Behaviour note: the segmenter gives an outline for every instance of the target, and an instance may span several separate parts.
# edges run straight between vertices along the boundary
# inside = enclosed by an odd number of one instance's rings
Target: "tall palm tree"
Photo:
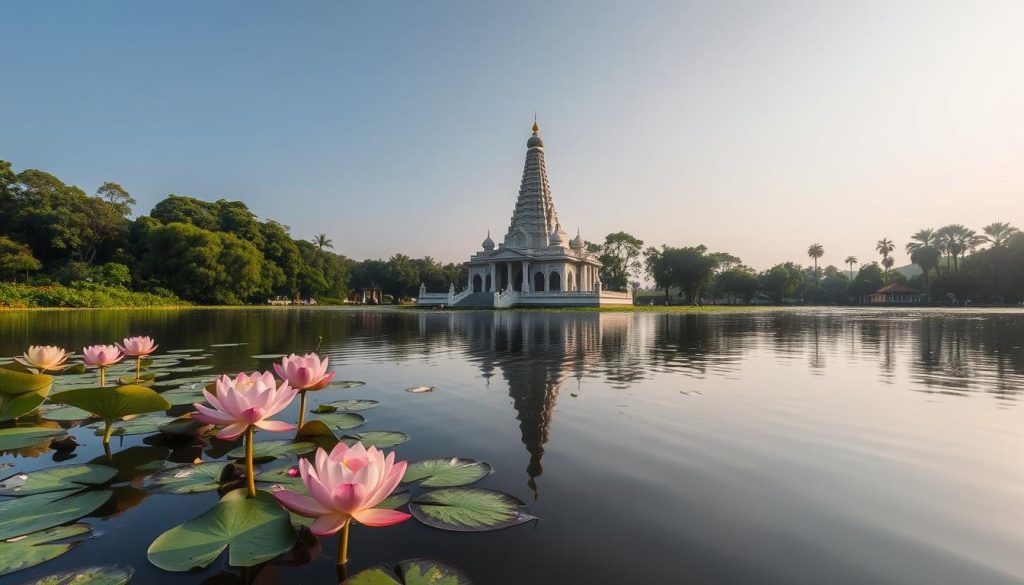
[[[320,233],[310,240],[318,249],[321,253],[325,248],[333,249],[333,241],[327,238],[326,234]]]
[[[858,263],[858,259],[854,256],[851,255],[846,257],[844,261],[850,268],[850,280],[853,280],[854,276],[853,275],[853,265]]]
[[[876,243],[876,251],[883,257],[882,264],[885,269],[885,283],[888,284],[888,274],[889,268],[893,265],[894,261],[886,262],[890,259],[890,255],[895,248],[893,241],[887,238],[883,238]]]
[[[885,270],[885,282],[887,286],[889,283],[888,278],[889,270],[891,269],[895,262],[894,258],[891,256],[885,256],[882,261],[882,265]]]
[[[1006,222],[995,222],[983,228],[984,236],[981,236],[986,242],[991,243],[993,248],[1000,248],[1004,246],[1009,238],[1020,231],[1019,229]]]
[[[814,243],[808,247],[807,255],[813,260],[814,266],[815,288],[818,288],[819,275],[818,270],[818,259],[824,255],[824,247],[819,243]]]
[[[954,225],[948,225],[936,230],[934,237],[935,246],[940,252],[946,256],[947,274],[950,272],[950,260],[953,255],[953,251],[955,247],[954,238]]]
[[[938,262],[942,252],[937,246],[938,238],[934,229],[926,228],[917,232],[911,237],[911,241],[905,245],[905,249],[913,263],[917,264],[922,270],[925,283],[925,289],[929,290],[929,270],[934,269],[938,275]]]

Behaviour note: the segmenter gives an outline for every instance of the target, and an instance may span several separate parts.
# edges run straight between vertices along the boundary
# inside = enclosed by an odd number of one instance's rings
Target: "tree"
[[[9,271],[13,280],[17,282],[17,276],[19,271],[27,274],[30,271],[35,271],[41,269],[42,265],[32,254],[31,249],[27,246],[4,236],[0,236],[0,276]]]
[[[937,238],[935,230],[928,228],[917,231],[911,238],[911,242],[905,244],[905,251],[909,254],[911,261],[922,269],[925,289],[930,291],[929,280],[929,270],[934,269],[938,274],[938,264],[941,257],[941,251],[936,246]]]
[[[824,247],[819,243],[815,243],[810,245],[807,251],[808,256],[813,259],[814,267],[814,272],[815,290],[818,286],[819,277],[817,260],[824,255]]]
[[[138,202],[122,186],[117,183],[108,181],[104,183],[97,189],[96,196],[106,200],[110,203],[122,207],[124,210],[123,216],[131,212],[131,208]]]
[[[851,295],[858,304],[862,304],[867,296],[876,291],[884,286],[884,275],[882,270],[877,263],[873,262],[872,263],[862,266],[856,277],[851,284],[849,290]]]
[[[317,235],[310,241],[315,245],[317,249],[321,252],[326,248],[333,249],[333,241],[327,238],[326,234],[322,233]]]
[[[756,294],[759,285],[757,277],[753,270],[749,267],[740,265],[730,268],[719,273],[716,277],[716,287],[717,291],[732,299],[734,305],[737,297],[743,298],[744,302],[749,303],[754,294]]]
[[[982,236],[986,242],[991,243],[993,248],[1004,248],[1011,237],[1021,231],[1017,228],[1006,222],[995,222],[983,228],[984,236]]]
[[[614,233],[608,234],[599,249],[602,266],[599,274],[604,289],[626,291],[630,282],[639,278],[640,272],[643,267],[641,260],[644,242],[628,233],[621,231]]]
[[[786,298],[790,298],[798,291],[803,280],[801,267],[791,262],[787,262],[782,264],[778,264],[758,275],[759,284],[764,291],[771,296],[776,303],[782,303]]]
[[[850,275],[849,277],[851,281],[854,277],[853,272],[853,266],[858,263],[858,259],[854,256],[850,255],[844,259],[844,264],[849,265]]]
[[[885,280],[888,284],[888,274],[889,268],[893,265],[892,261],[887,263],[888,258],[895,248],[895,246],[893,242],[887,238],[883,238],[876,243],[876,251],[883,257],[882,264],[885,268]]]

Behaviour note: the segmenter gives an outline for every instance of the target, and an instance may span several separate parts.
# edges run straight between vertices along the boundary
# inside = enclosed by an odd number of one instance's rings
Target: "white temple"
[[[560,224],[553,200],[545,166],[544,145],[535,120],[527,146],[527,151],[520,189],[509,227],[502,242],[496,246],[489,232],[481,245],[481,250],[472,255],[468,263],[468,281],[466,289],[456,295],[453,284],[447,293],[429,293],[421,286],[418,304],[464,307],[561,306],[591,306],[632,304],[631,293],[602,291],[599,276],[601,263],[597,255],[587,251],[579,231],[571,240]]]

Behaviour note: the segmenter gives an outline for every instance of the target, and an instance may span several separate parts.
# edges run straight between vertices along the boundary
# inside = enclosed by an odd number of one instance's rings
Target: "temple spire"
[[[506,247],[517,249],[537,249],[549,246],[554,231],[560,234],[559,240],[569,240],[562,231],[554,205],[545,165],[543,140],[539,135],[539,126],[535,115],[532,132],[527,142],[527,151],[519,194],[504,243]]]

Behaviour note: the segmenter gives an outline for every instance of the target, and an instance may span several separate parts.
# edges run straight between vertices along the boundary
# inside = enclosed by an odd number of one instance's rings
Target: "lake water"
[[[478,584],[870,584],[971,585],[1024,584],[1024,313],[1019,311],[807,310],[701,315],[634,313],[377,311],[324,308],[0,313],[0,355],[19,353],[31,342],[75,347],[119,339],[129,333],[155,336],[164,350],[202,348],[215,373],[269,368],[274,359],[251,356],[311,350],[319,340],[341,379],[366,381],[365,386],[312,394],[313,404],[350,397],[381,400],[360,430],[402,430],[412,439],[396,449],[404,460],[457,456],[489,461],[496,471],[478,485],[508,492],[526,502],[539,520],[500,531],[470,534],[439,531],[412,521],[386,529],[354,528],[351,570],[413,557],[437,557],[463,567]],[[147,564],[146,549],[156,535],[215,504],[216,494],[152,495],[128,486],[118,493],[119,505],[86,520],[101,534],[51,563],[1,578],[2,583],[16,583],[64,568],[103,563],[129,564],[137,570],[132,583],[233,583],[223,558],[201,573],[167,574]],[[323,554],[304,564],[276,564],[259,576],[259,583],[334,583],[333,538]],[[114,438],[114,452],[132,449],[150,459],[189,462],[205,454],[200,447],[169,449],[145,444],[140,437]],[[8,474],[53,465],[54,450],[29,457],[0,456]],[[99,438],[79,428],[75,463],[102,455]],[[405,387],[435,385],[434,393],[412,394]]]

